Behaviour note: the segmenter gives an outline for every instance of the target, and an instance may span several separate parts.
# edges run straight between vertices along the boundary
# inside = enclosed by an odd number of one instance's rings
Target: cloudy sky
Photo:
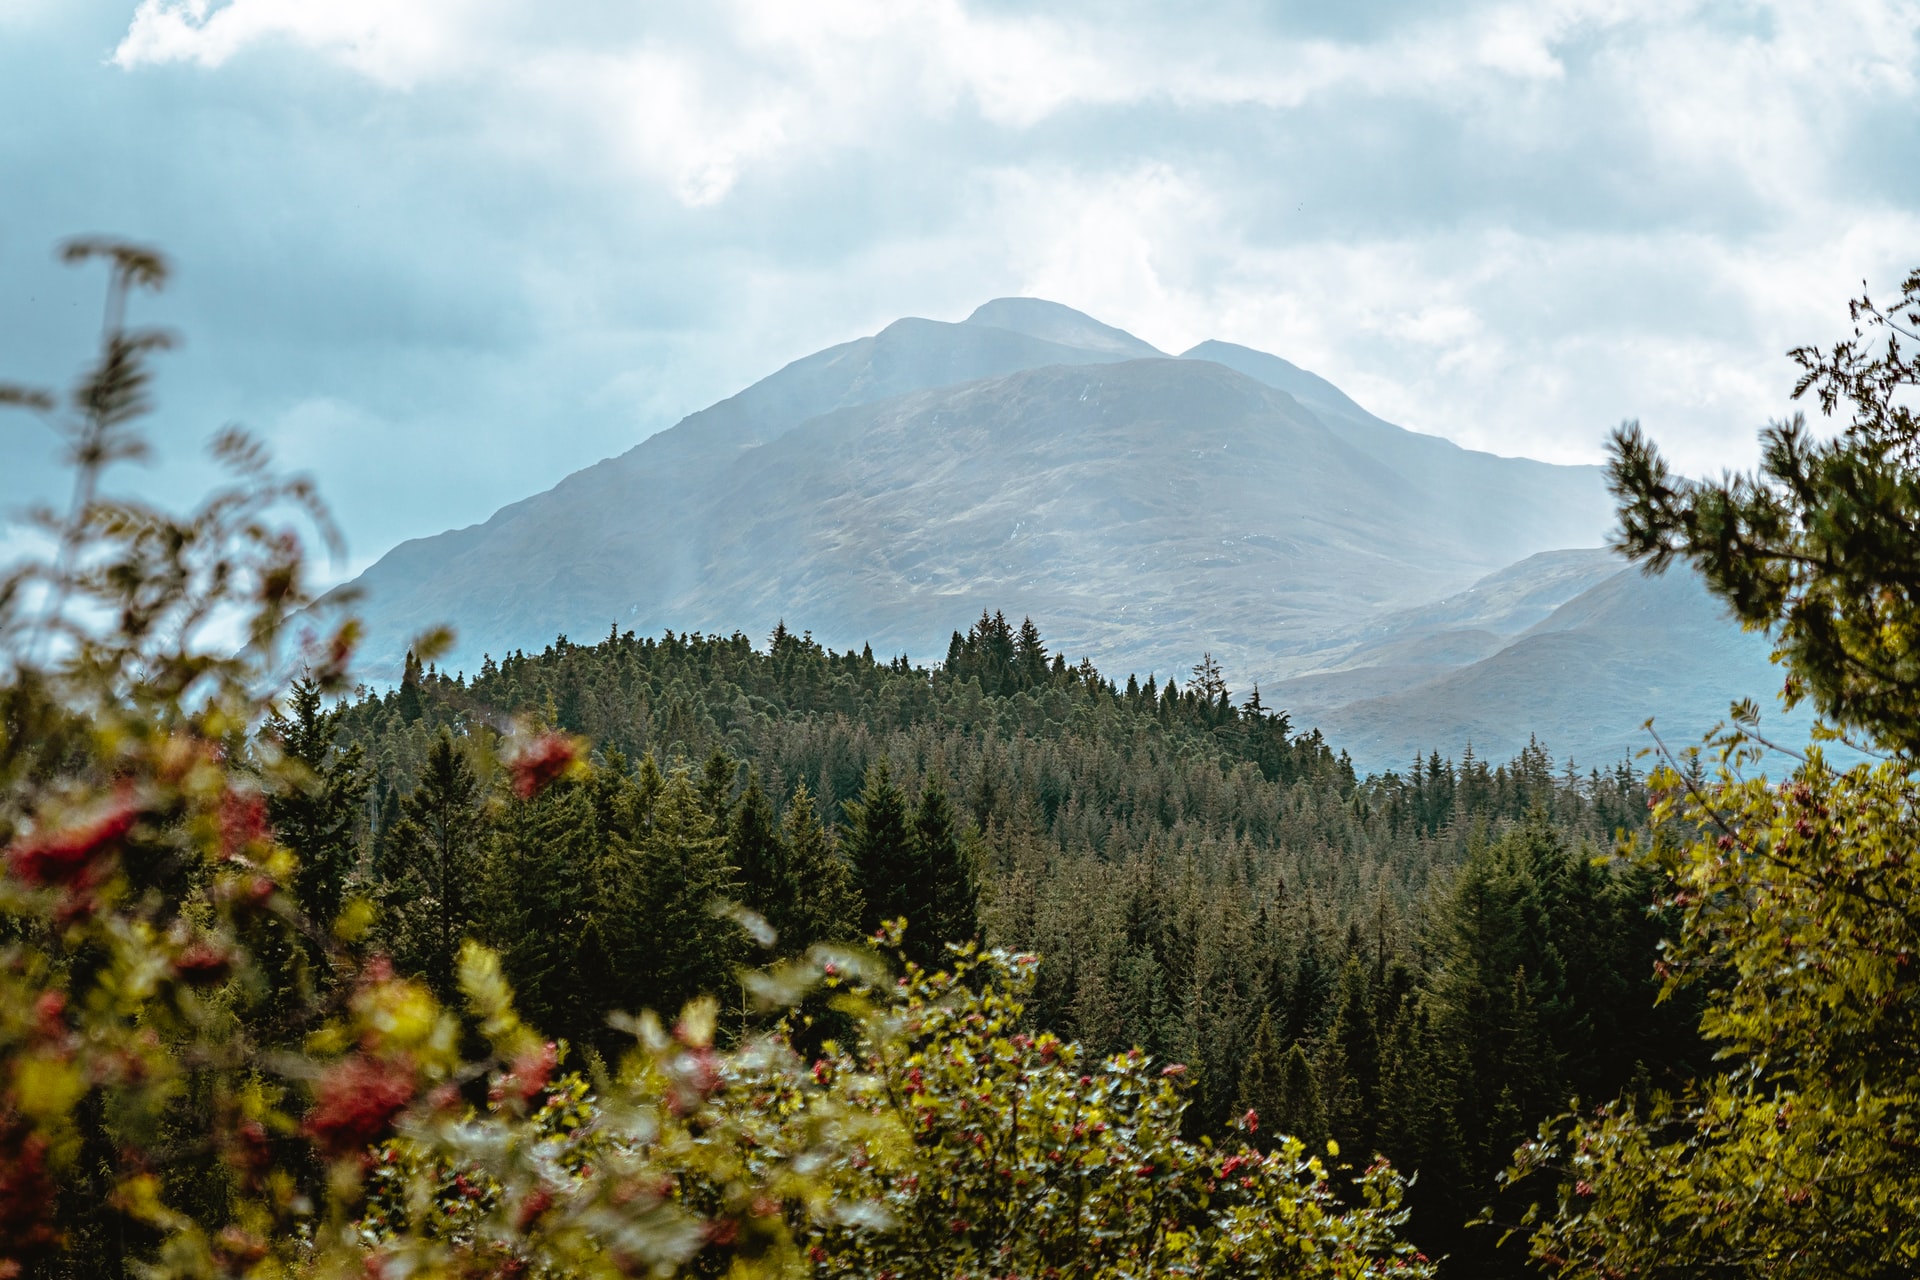
[[[323,481],[362,566],[400,540],[476,521],[804,354],[910,314],[955,320],[992,295],[1037,294],[1076,306],[1174,352],[1210,336],[1261,347],[1321,372],[1387,419],[1498,452],[1588,462],[1611,424],[1637,416],[1692,470],[1748,462],[1754,428],[1787,407],[1789,345],[1835,337],[1863,278],[1884,289],[1920,260],[1920,6],[1912,0],[1689,4],[1688,0],[1525,0],[1515,3],[904,0],[0,0],[0,379],[67,382],[98,324],[99,278],[53,265],[53,244],[74,231],[108,231],[161,245],[176,261],[176,285],[140,313],[185,335],[160,384],[162,465],[138,482],[184,493],[197,447],[222,422],[243,421]],[[0,425],[0,505],[52,494],[51,447],[28,418]]]

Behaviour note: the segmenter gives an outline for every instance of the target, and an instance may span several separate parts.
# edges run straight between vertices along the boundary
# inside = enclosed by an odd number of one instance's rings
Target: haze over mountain
[[[1483,758],[1503,761],[1536,736],[1561,758],[1601,766],[1655,745],[1644,721],[1674,750],[1691,744],[1727,717],[1732,700],[1751,697],[1762,711],[1762,731],[1786,744],[1804,740],[1813,717],[1804,709],[1785,714],[1774,697],[1782,682],[1765,637],[1743,632],[1695,574],[1683,566],[1651,578],[1606,550],[1592,549],[1541,553],[1484,579],[1468,591],[1373,621],[1324,653],[1316,671],[1271,685],[1262,696],[1322,730],[1368,769],[1401,767],[1432,748],[1459,754],[1469,744]]]
[[[1479,453],[1381,421],[1324,380],[1273,355],[1212,341],[1176,357],[1065,306],[1035,299],[1001,298],[956,324],[913,318],[794,362],[737,395],[472,527],[400,545],[359,578],[374,670],[393,672],[411,635],[445,621],[460,637],[449,665],[476,667],[482,654],[623,630],[743,630],[760,641],[781,620],[831,645],[940,660],[950,632],[988,608],[1036,618],[1054,648],[1112,671],[1184,675],[1204,650],[1221,660],[1238,688],[1282,682],[1305,722],[1344,727],[1362,763],[1400,763],[1396,725],[1441,748],[1558,728],[1593,711],[1580,695],[1542,724],[1543,693],[1573,673],[1540,654],[1581,652],[1590,663],[1634,638],[1602,623],[1607,601],[1540,641],[1528,630],[1619,571],[1599,553],[1573,553],[1500,572],[1531,555],[1600,544],[1612,518],[1600,471]],[[1533,646],[1499,666],[1517,681],[1504,701],[1480,704],[1475,672],[1526,640]],[[1617,725],[1644,720],[1625,666],[1618,679],[1587,682],[1624,696]],[[1449,624],[1447,599],[1481,581],[1477,604]]]

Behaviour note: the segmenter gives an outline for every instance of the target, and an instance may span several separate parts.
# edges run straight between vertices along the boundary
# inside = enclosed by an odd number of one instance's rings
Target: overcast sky
[[[95,333],[100,279],[53,265],[53,244],[74,231],[107,231],[159,244],[175,259],[177,284],[140,313],[183,332],[160,382],[162,466],[143,482],[183,492],[196,478],[181,462],[222,422],[243,421],[323,482],[362,567],[399,540],[477,521],[807,353],[912,314],[954,320],[995,295],[1035,294],[1073,305],[1174,352],[1212,336],[1269,350],[1323,374],[1390,421],[1503,453],[1591,462],[1608,427],[1636,416],[1691,470],[1748,463],[1755,427],[1788,409],[1787,346],[1837,337],[1863,277],[1884,291],[1920,259],[1920,2],[1692,3],[1681,0],[1524,0],[1520,3],[1014,3],[998,0],[0,0],[0,379],[67,382]],[[0,423],[0,504],[51,495],[50,445],[26,418]]]

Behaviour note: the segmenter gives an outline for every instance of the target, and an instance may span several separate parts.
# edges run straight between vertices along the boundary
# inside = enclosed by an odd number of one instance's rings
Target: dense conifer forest
[[[1136,1047],[1189,1071],[1188,1133],[1221,1138],[1250,1110],[1266,1135],[1291,1134],[1415,1170],[1413,1239],[1471,1274],[1485,1273],[1497,1231],[1461,1228],[1489,1206],[1514,1147],[1569,1100],[1670,1083],[1698,1054],[1690,1009],[1654,1003],[1658,918],[1651,878],[1612,859],[1615,840],[1645,824],[1647,790],[1629,763],[1579,774],[1536,745],[1505,764],[1430,755],[1401,772],[1360,779],[1335,748],[1250,694],[1236,703],[1218,666],[1203,657],[1187,684],[1115,680],[1049,651],[1034,623],[986,615],[955,636],[939,668],[829,650],[782,627],[759,649],[743,635],[620,635],[490,660],[472,681],[411,662],[399,687],[323,710],[313,690],[297,693],[285,733],[328,779],[327,847],[301,848],[303,860],[384,904],[379,929],[396,962],[449,993],[457,948],[470,935],[499,948],[528,1021],[579,1046],[611,1051],[607,1013],[727,991],[754,946],[712,903],[737,900],[771,922],[784,952],[863,937],[893,917],[909,919],[908,952],[932,969],[947,943],[974,939],[1041,955],[1030,1020],[1100,1056]],[[596,743],[591,766],[532,801],[501,800],[469,761],[469,742],[525,720]]]

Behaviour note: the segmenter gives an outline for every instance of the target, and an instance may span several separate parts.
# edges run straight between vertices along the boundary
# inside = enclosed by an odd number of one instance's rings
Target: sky
[[[1324,375],[1384,418],[1473,447],[1558,461],[1598,461],[1607,429],[1635,417],[1695,474],[1751,463],[1756,429],[1791,409],[1788,347],[1844,336],[1847,300],[1867,284],[1887,295],[1920,260],[1920,2],[1892,0],[1736,4],[1657,0],[1323,3],[945,0],[327,0],[0,0],[0,381],[67,385],[97,337],[102,278],[56,264],[53,246],[74,232],[109,232],[163,248],[175,281],[135,311],[184,339],[161,363],[156,465],[120,484],[183,502],[207,479],[197,451],[216,428],[237,421],[268,439],[285,466],[314,473],[347,535],[349,574],[401,541],[476,522],[806,354],[910,314],[957,321],[988,297],[1025,293],[1070,304],[1175,353],[1209,337],[1260,347]],[[0,509],[61,492],[44,427],[0,419]],[[0,515],[0,560],[25,538]]]

